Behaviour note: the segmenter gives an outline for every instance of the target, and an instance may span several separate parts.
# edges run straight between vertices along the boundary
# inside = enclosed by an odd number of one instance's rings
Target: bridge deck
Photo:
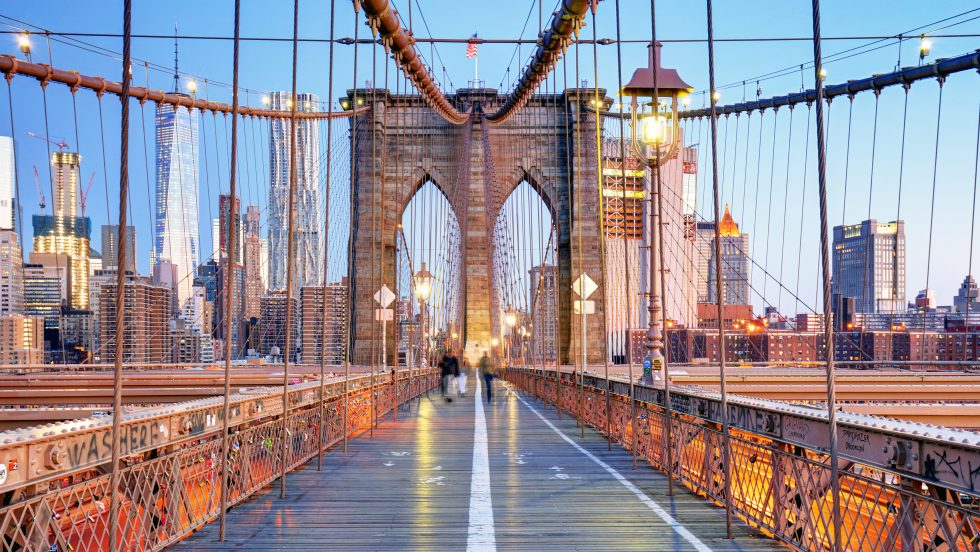
[[[350,442],[347,454],[338,449],[325,455],[323,473],[316,472],[315,463],[288,476],[288,498],[280,501],[276,485],[229,512],[226,543],[217,542],[218,525],[214,522],[176,546],[176,550],[356,550],[598,550],[768,550],[780,547],[741,524],[736,526],[734,540],[725,540],[724,510],[691,495],[681,487],[673,498],[666,495],[666,478],[648,465],[632,471],[630,454],[618,445],[608,452],[604,437],[589,429],[583,439],[570,418],[557,419],[555,411],[497,385],[493,404],[475,404],[476,381],[471,376],[468,397],[448,404],[435,392],[400,413],[398,421],[385,420],[370,439],[366,434]]]

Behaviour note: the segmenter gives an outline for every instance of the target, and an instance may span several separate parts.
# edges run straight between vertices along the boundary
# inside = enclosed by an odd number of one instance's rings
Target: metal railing
[[[882,551],[980,551],[980,434],[867,416],[840,413],[840,492],[842,526],[839,550]],[[820,428],[826,412],[776,402],[734,397],[730,401],[731,439],[731,505],[737,517],[797,550],[825,550],[833,547],[833,508],[830,460]],[[605,379],[562,374],[559,387],[554,372],[526,369],[510,369],[505,377],[518,387],[550,403],[561,400],[561,408],[619,442],[696,493],[722,505],[728,501],[723,488],[722,437],[716,404],[718,395],[672,387],[671,442],[664,440],[666,419],[662,387],[635,386],[635,418],[631,419],[629,383],[610,379],[608,399]],[[666,466],[667,447],[671,447],[673,466]]]
[[[120,550],[161,550],[217,517],[220,513],[222,400],[218,397],[123,414],[122,433],[126,436],[120,487],[122,496],[118,519],[109,519],[110,477],[106,463],[112,437],[107,418],[91,418],[0,433],[0,453],[7,468],[0,486],[5,505],[0,510],[0,552],[29,550],[88,551],[109,549],[109,531],[116,530]],[[229,505],[237,504],[278,478],[284,461],[288,470],[296,469],[324,450],[363,430],[370,422],[373,399],[379,417],[438,385],[438,374],[429,370],[420,372],[384,372],[372,389],[367,375],[349,379],[346,401],[343,378],[327,381],[321,398],[319,382],[293,384],[288,388],[289,416],[284,424],[281,389],[269,387],[242,391],[230,398]]]

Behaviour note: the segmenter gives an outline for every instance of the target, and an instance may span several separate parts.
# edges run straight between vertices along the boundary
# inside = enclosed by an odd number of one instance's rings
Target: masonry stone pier
[[[482,116],[494,112],[505,97],[490,89],[462,89],[450,98],[456,105],[473,113],[468,122],[457,126],[442,119],[417,95],[395,95],[384,89],[348,90],[349,105],[362,104],[369,108],[357,117],[351,133],[354,181],[352,235],[352,328],[351,361],[362,365],[380,361],[382,347],[386,347],[389,364],[395,357],[395,332],[390,325],[383,344],[381,326],[375,319],[373,294],[384,284],[396,290],[396,245],[404,211],[416,192],[429,181],[444,194],[461,228],[460,252],[464,305],[459,336],[469,359],[478,357],[500,333],[500,305],[493,288],[491,231],[509,194],[525,180],[541,197],[556,224],[559,279],[559,350],[562,363],[581,362],[582,317],[573,314],[571,284],[584,271],[600,286],[593,296],[595,313],[586,317],[589,363],[601,363],[606,350],[604,288],[600,241],[598,173],[594,100],[597,89],[581,88],[558,94],[535,95],[511,120],[493,125]],[[608,105],[604,90],[598,89],[599,97]]]

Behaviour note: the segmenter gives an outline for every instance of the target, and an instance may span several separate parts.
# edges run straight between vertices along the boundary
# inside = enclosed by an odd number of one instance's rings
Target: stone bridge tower
[[[353,272],[352,279],[352,363],[370,365],[373,354],[380,358],[381,334],[374,319],[373,293],[385,283],[394,290],[397,233],[405,207],[425,182],[431,182],[445,195],[460,225],[464,318],[461,336],[467,357],[473,359],[489,348],[500,322],[495,314],[501,306],[491,304],[492,259],[489,233],[508,195],[525,180],[539,193],[557,225],[559,289],[559,354],[563,364],[581,361],[581,317],[573,314],[571,284],[584,270],[600,287],[590,298],[596,302],[595,314],[587,317],[588,354],[590,363],[602,362],[606,350],[603,274],[600,255],[599,196],[594,100],[597,89],[581,88],[558,94],[533,96],[525,107],[503,124],[492,124],[481,116],[495,111],[505,98],[492,89],[463,89],[449,99],[464,110],[471,109],[474,115],[463,125],[450,124],[433,111],[418,95],[394,95],[383,89],[348,90],[349,106],[362,102],[369,110],[357,117],[354,168]],[[387,359],[395,358],[394,331],[387,331]],[[609,106],[603,88],[598,95]],[[523,147],[513,147],[518,136]]]

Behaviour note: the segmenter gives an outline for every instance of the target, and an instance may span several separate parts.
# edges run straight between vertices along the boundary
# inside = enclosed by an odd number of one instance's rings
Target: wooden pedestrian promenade
[[[226,542],[218,542],[218,523],[211,523],[173,548],[177,550],[558,550],[565,552],[576,550],[773,550],[782,546],[736,521],[734,540],[725,539],[725,511],[679,487],[674,497],[667,496],[665,475],[643,464],[634,472],[630,454],[616,444],[609,452],[605,438],[589,428],[582,439],[574,421],[531,399],[497,383],[493,402],[476,404],[476,378],[469,378],[469,397],[448,404],[434,391],[400,412],[397,421],[385,418],[370,438],[366,433],[350,441],[347,453],[338,448],[327,453],[319,473],[314,459],[305,469],[288,474],[288,498],[279,500],[277,484],[229,512]]]

